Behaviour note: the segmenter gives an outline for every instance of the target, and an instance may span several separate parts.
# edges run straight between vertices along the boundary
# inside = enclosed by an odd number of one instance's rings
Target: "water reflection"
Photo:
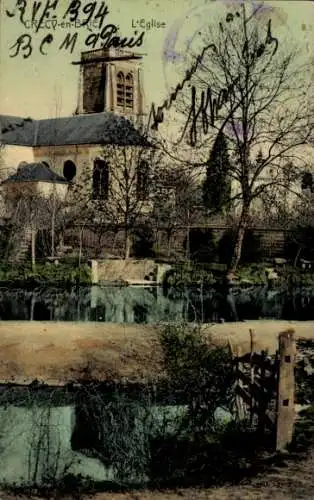
[[[159,287],[103,287],[94,286],[68,289],[41,287],[31,290],[22,289],[0,288],[0,320],[85,321],[99,321],[115,323],[156,323],[166,321],[192,321],[211,322],[266,318],[293,320],[314,320],[314,288],[295,288],[290,290],[263,286],[253,286],[249,288],[234,287],[190,288],[180,289],[170,288],[166,291]]]

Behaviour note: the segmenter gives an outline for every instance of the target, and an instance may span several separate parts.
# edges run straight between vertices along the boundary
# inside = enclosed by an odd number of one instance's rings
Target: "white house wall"
[[[7,176],[16,172],[18,164],[25,161],[30,163],[34,161],[34,153],[32,147],[19,146],[9,145],[5,145],[1,153],[1,178],[3,179],[7,177]]]
[[[71,449],[71,439],[74,423],[74,407],[70,406],[56,407],[51,408],[43,406],[23,407],[10,405],[6,408],[0,406],[0,420],[1,424],[0,435],[0,483],[10,485],[45,484],[45,478],[51,474],[60,479],[67,474],[88,476],[97,481],[104,481],[112,479],[110,473],[97,459],[89,458]]]
[[[0,406],[0,485],[15,486],[44,486],[61,479],[69,474],[79,477],[89,478],[95,482],[114,481],[114,473],[110,467],[106,467],[97,459],[88,457],[71,449],[71,438],[75,423],[75,406],[63,406],[33,405],[30,400],[29,405],[17,406],[12,405]],[[187,406],[160,406],[152,405],[150,409],[150,419],[146,420],[147,416],[143,410],[143,419],[138,420],[138,425],[133,438],[143,436],[143,446],[145,446],[145,434],[143,426],[146,421],[151,437],[163,433],[176,433],[182,417],[186,414]],[[144,477],[140,478],[130,477],[130,481],[148,480]],[[26,388],[25,397],[26,401],[29,395]]]
[[[56,146],[38,147],[34,148],[34,158],[36,162],[47,162],[50,167],[57,173],[63,177],[63,169],[65,161],[70,160],[75,164],[77,171],[77,177],[88,168],[91,168],[93,160],[99,155],[100,147],[92,145],[72,145],[68,146]]]

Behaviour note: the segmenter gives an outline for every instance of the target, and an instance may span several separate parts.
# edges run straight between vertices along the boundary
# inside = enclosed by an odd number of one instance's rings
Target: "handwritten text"
[[[50,30],[39,42],[39,53],[47,56],[47,49],[53,43],[58,43],[58,50],[69,50],[72,54],[78,41],[78,31],[67,33],[61,41],[57,42],[57,38],[54,32],[58,28],[78,29],[85,28],[89,31],[85,36],[84,41],[85,46],[92,49],[99,48],[128,48],[139,47],[143,44],[145,32],[134,31],[133,35],[128,37],[120,36],[119,27],[114,24],[105,24],[106,18],[109,14],[109,9],[105,2],[92,1],[86,4],[78,0],[69,1],[67,7],[62,9],[59,0],[52,0],[27,2],[27,0],[16,0],[15,6],[12,10],[6,9],[6,15],[10,18],[16,18],[28,31],[32,30],[36,33],[44,29]],[[35,44],[34,37],[28,32],[24,32],[17,39],[13,45],[9,47],[10,57],[14,58],[20,55],[25,59],[29,58],[33,52]],[[61,10],[61,21],[59,15]]]

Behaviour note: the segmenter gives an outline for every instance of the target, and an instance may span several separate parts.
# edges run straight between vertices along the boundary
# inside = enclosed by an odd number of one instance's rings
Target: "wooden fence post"
[[[296,343],[293,329],[279,334],[278,390],[277,391],[276,414],[276,450],[280,451],[285,449],[292,439],[295,416],[294,399],[295,385],[294,372],[294,368],[296,353]]]
[[[265,431],[265,422],[266,412],[268,404],[270,397],[266,397],[266,395],[264,391],[263,390],[262,398],[260,401],[259,407],[258,424],[258,433],[260,438],[263,439],[263,438]],[[265,371],[266,373],[265,366],[266,355],[265,351],[261,351],[261,358],[260,379],[262,383],[265,381]]]
[[[241,395],[237,394],[236,393],[235,405],[238,419],[241,420],[245,418],[245,408],[243,400]],[[236,373],[241,372],[243,369],[243,363],[241,363],[238,359],[235,367]],[[238,377],[236,382],[237,386],[241,388],[243,387],[243,383],[242,379]],[[236,358],[240,358],[240,352],[238,347],[236,347]]]

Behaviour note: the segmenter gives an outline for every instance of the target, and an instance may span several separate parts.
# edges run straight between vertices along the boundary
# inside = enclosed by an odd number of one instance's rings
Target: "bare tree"
[[[186,85],[178,100],[177,110],[185,116],[178,148],[181,144],[180,140],[187,137],[190,144],[200,152],[201,162],[208,153],[217,133],[223,131],[226,138],[231,159],[230,175],[233,185],[233,199],[238,202],[238,219],[235,244],[230,261],[229,271],[234,273],[240,260],[244,235],[249,222],[251,210],[257,200],[285,198],[287,191],[298,193],[296,183],[309,160],[307,147],[313,140],[313,85],[311,79],[313,68],[304,61],[304,55],[295,48],[289,50],[286,43],[281,43],[272,30],[271,19],[258,17],[259,7],[253,7],[253,12],[248,14],[248,9],[243,3],[237,12],[236,5],[219,24],[216,29],[209,29],[202,42],[204,49],[201,55],[189,54],[194,72],[185,79],[191,81],[190,91]]]
[[[108,145],[100,151],[99,156],[94,163],[93,170],[88,168],[73,187],[73,201],[76,207],[85,207],[80,223],[87,224],[93,223],[100,231],[104,231],[108,228],[122,229],[124,236],[124,258],[128,259],[131,251],[132,233],[136,226],[148,217],[152,209],[152,200],[154,193],[151,188],[161,154],[156,149],[145,146],[128,146]]]
[[[151,220],[157,231],[163,230],[167,235],[167,256],[171,256],[171,243],[173,235],[179,230],[185,227],[187,244],[186,249],[187,257],[189,253],[189,235],[191,226],[199,222],[203,214],[201,205],[202,201],[202,193],[197,174],[188,167],[184,168],[169,164],[158,170],[158,174],[154,180],[154,192],[153,209],[151,215]]]
[[[8,247],[10,253],[7,257],[13,261],[18,261],[25,258],[30,244],[31,246],[31,258],[32,268],[35,269],[36,265],[36,238],[39,231],[43,231],[50,230],[49,225],[53,226],[54,238],[51,242],[52,245],[58,240],[58,236],[63,232],[64,225],[64,221],[66,217],[66,202],[58,196],[55,191],[48,197],[41,196],[39,193],[25,190],[21,191],[18,186],[15,191],[12,185],[10,192],[10,205],[8,205],[8,199],[6,199],[6,205],[10,212],[10,220],[12,227],[11,237]]]

